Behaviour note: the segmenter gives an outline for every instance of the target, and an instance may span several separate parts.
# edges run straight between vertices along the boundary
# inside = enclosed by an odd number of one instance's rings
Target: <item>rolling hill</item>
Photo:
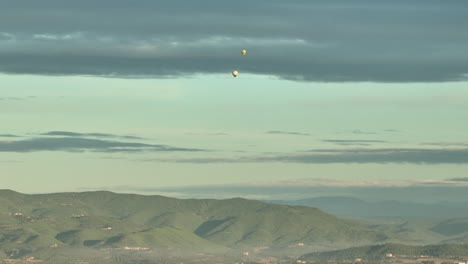
[[[300,242],[308,245],[339,244],[361,244],[383,242],[390,238],[383,232],[373,230],[354,221],[341,219],[315,208],[299,206],[280,205],[238,198],[224,200],[204,199],[178,199],[159,196],[148,196],[129,194],[120,194],[102,191],[96,192],[43,194],[27,195],[8,190],[0,190],[0,257],[24,257],[41,250],[48,251],[52,248],[111,248],[134,247],[161,248],[181,248],[197,250],[224,250],[228,248],[249,248],[261,246],[284,248]]]

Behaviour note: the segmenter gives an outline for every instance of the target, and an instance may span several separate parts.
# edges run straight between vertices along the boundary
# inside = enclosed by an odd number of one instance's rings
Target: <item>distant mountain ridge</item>
[[[328,213],[339,216],[370,217],[414,217],[449,218],[468,217],[468,204],[452,203],[433,203],[431,204],[395,201],[385,201],[369,202],[353,197],[318,197],[306,199],[288,201],[282,200],[269,201],[280,204],[297,205],[316,207]]]

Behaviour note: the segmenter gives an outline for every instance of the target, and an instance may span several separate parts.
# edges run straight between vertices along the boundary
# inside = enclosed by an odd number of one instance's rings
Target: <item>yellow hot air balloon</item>
[[[235,69],[232,73],[233,77],[238,77],[236,76],[240,73],[236,70]]]
[[[246,55],[247,51],[248,50],[243,49],[242,51],[241,49],[241,54],[244,55]]]

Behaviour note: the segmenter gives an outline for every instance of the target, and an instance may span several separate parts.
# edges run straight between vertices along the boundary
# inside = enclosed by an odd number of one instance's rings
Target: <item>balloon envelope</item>
[[[235,69],[232,73],[233,76],[236,77],[238,77],[236,76],[240,73],[236,70]]]
[[[248,50],[243,49],[242,51],[241,49],[241,54],[244,55],[246,55],[247,51]]]

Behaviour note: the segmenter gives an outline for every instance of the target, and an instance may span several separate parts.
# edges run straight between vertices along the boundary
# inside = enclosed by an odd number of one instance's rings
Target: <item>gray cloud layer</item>
[[[0,97],[0,101],[21,101],[29,99],[33,99],[37,97],[35,96],[25,96],[21,97]],[[1,39],[0,41],[0,48],[1,48]],[[1,53],[1,49],[0,49],[0,53]]]
[[[268,131],[265,133],[270,134],[278,134],[291,135],[308,136],[311,134],[305,133],[296,132],[280,131]]]
[[[235,2],[208,0],[189,2],[180,0],[164,1],[141,0],[136,3],[122,0],[76,1],[43,0],[39,2],[22,0],[11,1],[0,0],[0,72],[14,73],[110,75],[120,77],[157,77],[198,73],[229,73],[234,67],[243,72],[275,75],[287,79],[311,81],[373,81],[388,82],[461,80],[468,71],[468,1],[456,0],[444,2],[435,0],[398,0],[390,2],[381,0],[320,0],[316,1],[294,0],[261,0],[255,1],[239,0]],[[245,47],[249,51],[247,56],[240,56],[238,51]]]
[[[339,145],[351,145],[366,146],[370,145],[373,143],[385,143],[388,141],[378,140],[334,140],[328,139],[326,140],[321,140],[324,142],[333,143]]]
[[[358,130],[353,130],[352,133],[355,134],[367,135],[374,134],[378,134],[375,132],[370,132]]]
[[[10,141],[0,141],[0,152],[24,152],[49,151],[83,152],[84,151],[105,152],[109,153],[118,152],[141,152],[150,151],[154,152],[167,151],[187,151],[191,152],[196,151],[203,151],[199,149],[174,147],[165,145],[146,144],[129,142],[124,142],[73,137],[64,137],[60,138],[36,138],[24,140]]]
[[[448,179],[449,181],[462,182],[468,182],[468,177],[463,177],[465,178],[454,178]]]
[[[0,134],[0,137],[13,137],[11,138],[15,137],[19,137],[21,136],[10,134]]]
[[[451,146],[454,147],[458,146],[461,147],[468,146],[468,142],[429,142],[427,143],[423,143],[423,145],[429,145],[445,147]]]
[[[19,97],[0,97],[0,100],[3,100],[1,101],[6,100],[4,101],[8,100],[11,100],[16,101],[23,100],[23,98]]]
[[[309,153],[301,154],[282,154],[272,155],[254,156],[235,158],[205,158],[183,159],[161,159],[155,160],[153,159],[141,161],[158,161],[169,162],[192,163],[242,163],[265,162],[302,163],[312,163],[310,164],[325,163],[405,163],[428,164],[468,164],[468,149],[416,149],[381,148],[383,149],[333,149],[313,150]]]
[[[51,132],[42,133],[39,135],[54,136],[61,136],[80,137],[99,137],[110,138],[108,137],[114,138],[133,139],[144,139],[144,138],[133,136],[108,134],[104,133],[82,133],[63,131],[49,131]]]

